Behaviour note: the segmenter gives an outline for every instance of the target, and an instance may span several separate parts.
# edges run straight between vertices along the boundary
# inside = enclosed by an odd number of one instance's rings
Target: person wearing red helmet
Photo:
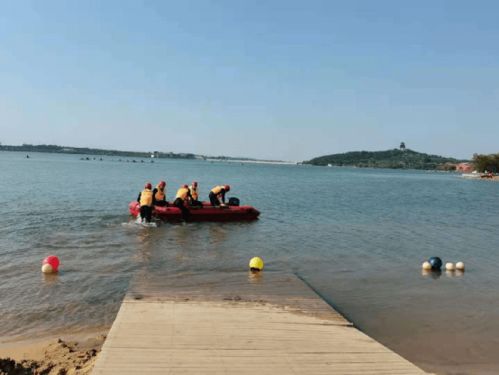
[[[186,206],[186,203],[191,199],[192,199],[189,187],[185,183],[185,185],[178,189],[175,200],[173,203],[174,206],[179,208],[182,212],[182,216],[185,221],[188,217],[190,213]]]
[[[202,207],[202,202],[199,201],[198,184],[196,181],[194,181],[189,188],[191,196],[190,205],[193,206],[198,207]]]
[[[151,222],[152,213],[153,205],[153,197],[152,186],[149,182],[145,184],[144,190],[138,195],[137,201],[138,201],[140,205],[140,216],[142,220],[148,223]]]
[[[166,188],[166,183],[165,181],[161,181],[156,187],[153,191],[153,205],[163,207],[168,205],[166,199],[166,191],[165,186]]]
[[[209,196],[210,201],[213,206],[218,206],[222,205],[225,206],[225,196],[226,192],[230,191],[230,186],[228,185],[220,185],[215,187],[210,191]]]

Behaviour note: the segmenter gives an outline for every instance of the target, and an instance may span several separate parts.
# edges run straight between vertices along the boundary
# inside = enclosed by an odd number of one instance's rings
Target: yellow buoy
[[[445,267],[447,271],[453,271],[455,270],[455,266],[454,263],[449,262],[447,263],[446,263]]]
[[[250,270],[255,271],[259,271],[263,270],[264,264],[263,260],[259,257],[254,257],[250,260],[249,264]]]
[[[431,264],[427,261],[425,261],[424,263],[423,261],[422,268],[424,270],[431,270],[432,268]]]
[[[50,264],[46,263],[48,264],[43,264],[41,270],[44,273],[52,273],[54,272],[53,268]]]
[[[462,262],[457,262],[456,265],[456,269],[462,271],[464,271],[465,267],[464,263]]]

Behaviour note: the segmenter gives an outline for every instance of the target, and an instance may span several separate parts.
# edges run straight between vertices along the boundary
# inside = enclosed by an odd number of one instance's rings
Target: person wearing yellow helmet
[[[182,187],[178,189],[175,200],[174,199],[173,205],[181,210],[183,219],[187,219],[190,213],[186,206],[186,203],[190,200],[188,199],[192,199],[190,191],[188,185],[183,185]]]
[[[165,181],[161,181],[153,191],[153,205],[163,207],[168,205],[166,199],[166,183]]]
[[[210,191],[209,196],[210,201],[213,206],[217,206],[224,205],[225,207],[225,196],[226,192],[230,191],[230,186],[228,185],[218,185],[220,186],[216,186]]]
[[[144,189],[138,196],[137,200],[140,206],[140,216],[142,220],[148,223],[151,222],[152,213],[153,207],[153,197],[152,186],[149,182],[145,184]]]

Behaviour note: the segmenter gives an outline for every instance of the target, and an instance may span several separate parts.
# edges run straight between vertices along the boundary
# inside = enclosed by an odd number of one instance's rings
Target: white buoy
[[[423,261],[422,268],[424,270],[431,270],[432,268],[431,264],[427,261],[425,261],[424,263]]]
[[[460,271],[464,271],[465,267],[464,263],[462,262],[457,262],[456,265],[456,269]]]
[[[455,266],[454,263],[449,262],[447,263],[446,263],[445,267],[447,271],[453,271],[455,270]]]
[[[53,273],[53,268],[50,264],[46,263],[48,264],[43,264],[41,268],[41,270],[42,272],[47,274],[48,273]]]

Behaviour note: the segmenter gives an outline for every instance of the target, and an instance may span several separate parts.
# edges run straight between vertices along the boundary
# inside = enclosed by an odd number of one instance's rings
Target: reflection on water
[[[217,226],[213,225],[209,227],[210,229],[210,241],[213,246],[216,246],[223,242],[227,238],[226,227],[224,226]]]
[[[248,281],[253,284],[257,284],[263,281],[264,273],[262,272],[248,271]]]
[[[290,271],[298,274],[364,331],[405,356],[432,371],[474,363],[487,363],[493,371],[499,372],[496,354],[499,349],[499,287],[497,240],[499,236],[499,184],[463,180],[451,174],[338,168],[318,168],[303,166],[239,165],[198,161],[160,160],[154,163],[80,162],[78,156],[34,154],[27,160],[16,153],[1,152],[0,157],[0,275],[0,336],[41,334],[60,329],[73,329],[111,324],[132,278],[146,279],[152,275],[183,275],[187,282],[193,274],[204,274],[208,286],[211,275],[240,270],[246,273],[250,257],[262,256],[268,270]],[[232,193],[262,211],[260,220],[250,223],[210,223],[164,224],[155,229],[135,225],[128,215],[127,203],[134,199],[146,180],[158,181],[165,179],[173,187],[195,179],[200,182],[206,199],[209,188],[222,181],[231,181]],[[446,261],[463,260],[468,267],[466,273],[420,273],[421,260],[437,255]],[[50,253],[61,258],[61,272],[57,275],[41,275],[41,260]],[[248,273],[248,282],[258,283],[266,276],[264,271],[260,274]],[[67,186],[69,181],[72,189],[54,189],[54,186]],[[286,187],[275,192],[268,185]]]
[[[442,274],[442,271],[440,270],[427,270],[423,269],[421,272],[424,277],[430,277],[436,280],[440,278]]]
[[[426,270],[422,269],[421,272],[422,276],[426,277],[430,277],[434,279],[438,279],[442,276],[443,272],[444,271],[438,270]],[[445,270],[445,276],[451,278],[464,276],[464,271],[458,270],[451,271],[449,270]]]
[[[48,286],[53,286],[58,283],[59,283],[59,275],[58,273],[54,273],[50,274],[42,273],[41,276],[44,284]]]
[[[152,258],[152,254],[154,249],[154,243],[151,237],[154,235],[155,231],[145,230],[140,230],[137,234],[137,239],[138,251],[132,256],[138,263],[149,264]]]
[[[446,276],[451,278],[456,277],[460,277],[464,275],[464,272],[463,272],[459,270],[452,271],[448,270],[445,271]]]

